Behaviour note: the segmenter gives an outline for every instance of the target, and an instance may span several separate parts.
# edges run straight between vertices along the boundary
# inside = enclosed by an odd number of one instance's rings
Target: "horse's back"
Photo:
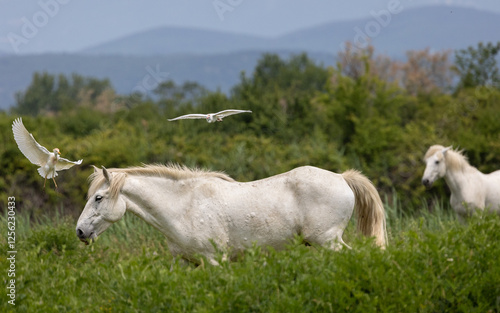
[[[311,166],[302,166],[287,172],[256,181],[241,183],[227,183],[227,192],[226,197],[232,198],[236,201],[242,201],[253,205],[257,202],[261,203],[265,202],[274,209],[278,209],[286,204],[294,206],[294,209],[303,210],[302,206],[307,203],[310,210],[312,203],[330,203],[335,199],[344,205],[345,202],[350,203],[354,201],[354,194],[341,175],[325,170]],[[266,211],[270,210],[266,207]]]
[[[289,174],[289,178],[288,183],[298,196],[306,197],[313,201],[319,197],[327,197],[330,199],[334,198],[341,199],[354,199],[354,194],[340,173],[339,174],[312,166],[301,166],[284,174]]]
[[[500,170],[499,170],[492,172],[488,174],[485,175],[491,179],[498,180],[496,181],[500,180]]]
[[[237,183],[241,186],[250,186],[253,188],[264,188],[267,192],[289,190],[299,193],[314,193],[318,191],[318,188],[322,190],[328,188],[337,195],[345,194],[350,197],[353,193],[340,173],[339,174],[312,166],[302,166],[286,172],[266,178],[260,180],[243,183]]]

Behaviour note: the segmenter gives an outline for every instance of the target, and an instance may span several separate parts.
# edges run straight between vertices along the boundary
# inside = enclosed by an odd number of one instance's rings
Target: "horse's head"
[[[113,175],[103,167],[102,172],[94,167],[95,171],[93,175],[94,180],[89,191],[88,200],[83,211],[80,216],[76,228],[76,233],[79,239],[87,244],[92,241],[109,227],[112,223],[116,222],[122,218],[126,210],[126,204],[124,200],[115,189],[117,184],[113,181]],[[92,188],[93,184],[98,184],[98,188]]]
[[[422,182],[426,187],[430,187],[437,179],[443,177],[446,173],[446,164],[445,160],[447,151],[452,147],[445,147],[436,145],[430,147],[425,156],[424,160],[426,164],[426,167],[423,175]]]

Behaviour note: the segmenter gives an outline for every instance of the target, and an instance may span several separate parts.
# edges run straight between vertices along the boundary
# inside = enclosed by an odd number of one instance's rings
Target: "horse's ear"
[[[98,168],[94,165],[90,165],[93,167],[94,171],[94,173],[98,172]]]
[[[103,172],[103,174],[105,178],[109,185],[111,182],[111,175],[104,166],[102,166]]]
[[[452,146],[449,146],[445,148],[442,150],[443,155],[445,155],[448,150],[452,149]]]

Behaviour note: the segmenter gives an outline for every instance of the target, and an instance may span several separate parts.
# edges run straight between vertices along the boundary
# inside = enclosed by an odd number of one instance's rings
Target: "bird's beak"
[[[60,151],[57,151],[58,154],[61,155]]]

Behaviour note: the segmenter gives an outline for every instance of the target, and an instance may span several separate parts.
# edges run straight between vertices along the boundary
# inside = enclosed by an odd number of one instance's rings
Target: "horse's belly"
[[[249,247],[253,244],[271,246],[277,249],[281,248],[299,231],[302,220],[295,205],[289,201],[282,201],[284,202],[264,205],[257,207],[248,206],[244,213],[238,215],[232,214],[228,216],[228,245],[233,248],[244,248]]]

